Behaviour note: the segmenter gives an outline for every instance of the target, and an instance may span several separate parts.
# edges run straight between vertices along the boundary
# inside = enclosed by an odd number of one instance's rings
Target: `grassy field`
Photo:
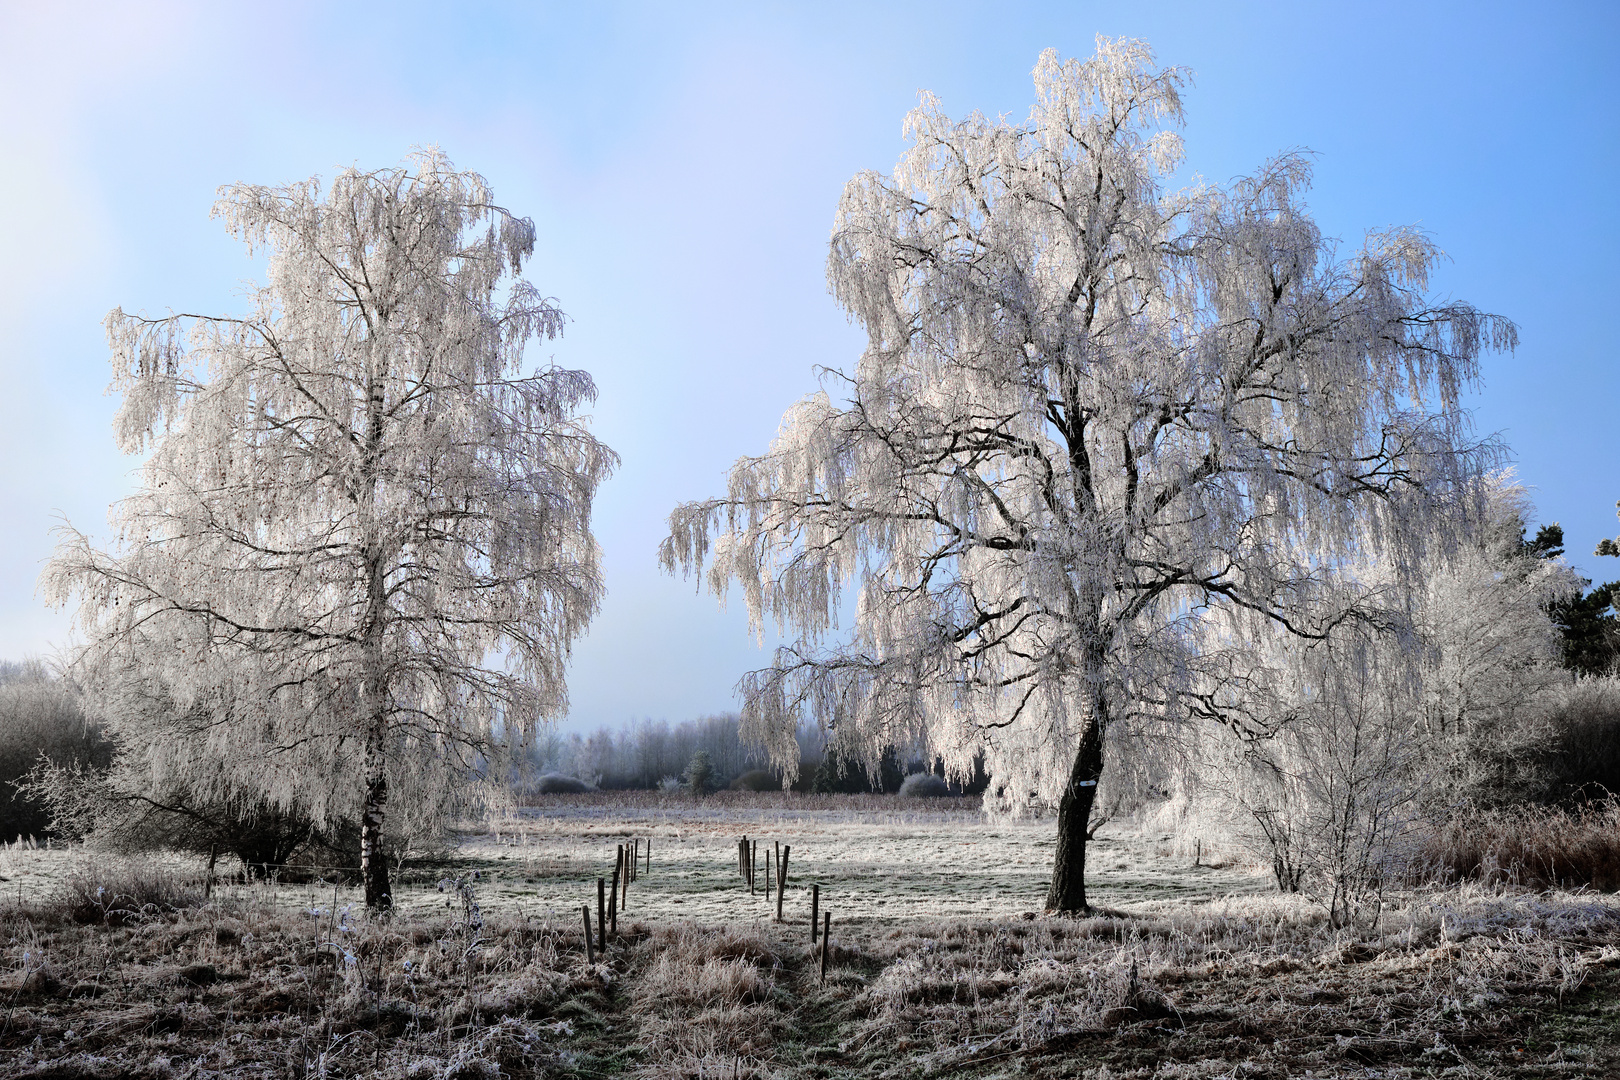
[[[1051,823],[989,824],[961,801],[731,794],[699,803],[675,795],[550,796],[466,838],[449,860],[405,867],[393,919],[366,921],[355,893],[342,885],[222,885],[205,902],[192,865],[179,860],[125,863],[81,850],[0,852],[0,927],[7,973],[0,989],[0,1075],[46,1078],[138,1076],[639,1077],[1173,1077],[1620,1076],[1620,905],[1613,896],[1447,889],[1398,896],[1354,927],[1334,930],[1308,897],[1275,895],[1266,876],[1245,865],[1196,865],[1164,836],[1125,823],[1104,828],[1091,853],[1094,917],[1058,920],[1038,915],[1053,841]],[[587,957],[580,911],[612,868],[616,843],[651,840],[651,865],[635,880],[606,955]],[[736,840],[792,846],[782,924],[760,885],[752,896],[737,874]],[[808,885],[816,882],[835,923],[824,982],[808,928]]]
[[[628,910],[640,918],[730,923],[774,917],[774,897],[767,903],[763,862],[777,844],[790,848],[788,893],[783,918],[803,926],[808,917],[808,885],[818,883],[824,903],[842,923],[886,928],[918,919],[1006,917],[1040,909],[1050,875],[1054,831],[1051,822],[988,823],[966,799],[914,800],[901,804],[891,797],[821,797],[728,794],[698,808],[683,796],[600,795],[584,806],[578,796],[542,796],[519,815],[465,838],[457,854],[458,865],[482,872],[481,894],[487,909],[543,913],[571,911],[594,898],[596,877],[611,875],[616,845],[637,840],[651,847],[652,865],[632,886]],[[1101,903],[1200,898],[1268,890],[1270,881],[1249,868],[1212,868],[1172,852],[1169,838],[1118,827],[1104,831],[1091,849],[1091,878]],[[737,842],[743,835],[760,842],[756,892],[751,895],[737,874]],[[403,903],[415,906],[422,894],[406,886]],[[408,874],[431,891],[433,875]]]

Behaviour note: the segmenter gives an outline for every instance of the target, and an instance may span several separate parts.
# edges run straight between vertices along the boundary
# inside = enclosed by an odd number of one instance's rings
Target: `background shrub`
[[[934,798],[951,796],[951,790],[944,780],[933,774],[924,772],[908,775],[902,782],[897,793],[902,797]]]
[[[39,799],[16,786],[39,763],[42,756],[55,766],[106,769],[113,749],[98,727],[87,720],[71,687],[50,676],[42,665],[0,662],[0,839],[9,841],[21,836],[44,836],[52,833],[49,808]]]
[[[884,750],[875,776],[859,761],[829,752],[821,761],[813,778],[812,791],[819,794],[839,794],[890,793],[897,791],[904,778],[898,754],[892,745]]]
[[[573,794],[582,793],[592,790],[590,785],[575,777],[552,773],[547,773],[538,778],[533,789],[536,794]]]
[[[249,878],[276,876],[289,882],[332,876],[356,869],[359,861],[359,827],[343,820],[322,828],[304,812],[272,806],[262,799],[206,799],[181,783],[169,783],[149,792],[120,786],[117,771],[93,768],[41,766],[30,773],[23,789],[43,806],[55,833],[71,839],[84,839],[105,850],[129,854],[162,850],[186,852],[212,858],[236,856]],[[384,848],[396,860],[407,844],[396,834],[385,833]]]
[[[1620,677],[1612,676],[1585,678],[1574,683],[1551,710],[1549,739],[1540,757],[1543,789],[1545,800],[1570,806],[1620,793]]]
[[[781,789],[782,785],[780,780],[770,772],[764,769],[754,769],[743,773],[734,779],[728,787],[732,790],[761,792]]]

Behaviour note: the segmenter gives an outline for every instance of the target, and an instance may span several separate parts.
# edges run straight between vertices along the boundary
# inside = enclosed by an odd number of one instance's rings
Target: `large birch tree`
[[[1469,497],[1491,445],[1470,443],[1458,394],[1476,378],[1479,352],[1515,343],[1511,322],[1424,295],[1437,248],[1416,229],[1378,230],[1345,254],[1315,226],[1301,199],[1311,173],[1306,156],[1284,154],[1247,179],[1168,192],[1165,177],[1180,165],[1181,71],[1157,68],[1145,44],[1101,39],[1089,61],[1040,57],[1030,119],[949,118],[928,94],[905,121],[910,146],[891,175],[860,173],[845,187],[835,220],[827,270],[832,293],[868,338],[854,371],[790,409],[768,454],[738,461],[724,497],[677,507],[660,555],[666,569],[704,575],[717,597],[738,585],[757,630],[772,621],[794,640],[741,682],[746,730],[792,769],[795,721],[809,713],[840,747],[875,761],[883,746],[922,738],[961,776],[980,752],[1003,791],[1056,809],[1057,839],[1048,909],[1085,910],[1084,843],[1110,725],[1136,718],[1204,719],[1258,735],[1246,706],[1244,636],[1262,624],[1314,639],[1348,618],[1388,620],[1382,589],[1349,569],[1370,551],[1407,573],[1424,557],[1420,541]],[[858,590],[853,634],[831,640],[844,587]]]
[[[571,644],[598,608],[603,589],[589,519],[595,490],[617,460],[575,413],[596,391],[587,373],[547,366],[524,374],[525,344],[559,334],[564,315],[519,274],[534,248],[534,224],[498,206],[484,180],[428,150],[398,169],[341,172],[323,192],[315,179],[287,186],[231,185],[213,210],[250,249],[268,255],[269,278],[242,317],[109,315],[119,446],[145,456],[138,492],[114,507],[117,546],[105,552],[68,527],[43,582],[53,601],[77,600],[83,644],[76,667],[126,751],[122,762],[157,789],[178,776],[229,802],[294,808],[319,820],[357,811],[366,905],[390,905],[389,872],[380,846],[392,782],[409,775],[414,790],[486,777],[515,739],[565,708],[565,665]]]

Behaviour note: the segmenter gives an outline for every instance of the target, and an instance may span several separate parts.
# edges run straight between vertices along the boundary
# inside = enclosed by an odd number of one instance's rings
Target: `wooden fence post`
[[[767,848],[766,857],[765,894],[768,902],[772,894],[772,876],[773,872],[772,855],[771,851]]]
[[[606,931],[607,927],[606,908],[606,897],[605,878],[598,877],[598,918],[597,922],[599,951],[605,955],[606,949]]]
[[[750,841],[748,864],[748,874],[750,893],[752,896],[755,892],[756,887],[755,880],[755,867],[757,860],[757,852],[758,840]]]
[[[620,861],[616,864],[612,876],[608,899],[608,918],[610,931],[615,937],[617,932],[617,915],[620,880],[622,869],[622,844],[620,850]]]
[[[788,861],[791,849],[790,845],[782,847],[779,859],[777,873],[777,889],[776,922],[781,923],[783,916],[783,906],[787,877]]]
[[[820,968],[820,981],[824,983],[826,974],[830,944],[830,911],[823,915],[824,921],[821,945]]]
[[[812,883],[812,909],[810,923],[810,933],[812,945],[817,942],[818,936],[819,883]]]
[[[620,845],[614,881],[615,889],[616,908],[622,908],[626,907],[629,878],[629,845]],[[616,919],[613,927],[616,934]]]
[[[593,947],[591,924],[588,904],[582,906],[582,912],[585,934],[585,942],[589,964],[595,964],[595,951]]]

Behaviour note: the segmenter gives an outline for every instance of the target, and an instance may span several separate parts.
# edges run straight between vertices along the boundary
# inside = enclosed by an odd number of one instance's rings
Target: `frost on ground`
[[[819,884],[823,904],[840,922],[872,927],[928,918],[992,918],[1040,910],[1051,873],[1053,827],[1049,821],[990,823],[978,812],[976,800],[948,799],[914,800],[921,808],[883,796],[815,800],[763,794],[704,805],[680,796],[598,796],[599,805],[582,808],[568,797],[543,797],[519,815],[465,840],[458,854],[486,873],[485,894],[493,905],[535,912],[571,912],[594,899],[596,878],[611,875],[617,845],[639,840],[643,853],[651,843],[652,866],[630,888],[627,910],[639,918],[730,922],[774,917],[774,896],[767,903],[765,861],[780,845],[790,850],[784,920],[804,926],[809,916],[809,885]],[[1198,865],[1174,848],[1168,836],[1118,827],[1103,830],[1090,851],[1090,876],[1101,902],[1109,905],[1143,899],[1198,898],[1266,890],[1270,881],[1251,867]],[[737,844],[744,835],[759,842],[755,892],[751,896],[738,873]],[[407,904],[421,895],[405,889]]]
[[[1114,826],[1093,851],[1101,912],[1083,920],[1033,916],[1044,880],[1042,826],[988,824],[955,804],[910,808],[886,799],[802,800],[763,796],[701,804],[643,796],[594,796],[571,805],[556,799],[470,838],[451,860],[404,875],[451,885],[407,888],[394,918],[367,922],[356,893],[339,886],[224,886],[204,900],[194,867],[121,864],[75,851],[9,851],[2,856],[0,1075],[43,1078],[139,1076],[638,1077],[1047,1076],[1132,1077],[1620,1076],[1611,1033],[1620,1017],[1620,903],[1608,895],[1501,893],[1457,888],[1394,896],[1348,929],[1334,930],[1310,898],[1269,893],[1266,879],[1241,866],[1196,867],[1159,835]],[[605,954],[587,955],[581,909],[625,837],[652,838],[652,866],[639,874]],[[736,838],[793,845],[784,924],[775,924],[762,887],[752,897],[736,873]],[[812,880],[835,919],[825,981],[803,907]]]

